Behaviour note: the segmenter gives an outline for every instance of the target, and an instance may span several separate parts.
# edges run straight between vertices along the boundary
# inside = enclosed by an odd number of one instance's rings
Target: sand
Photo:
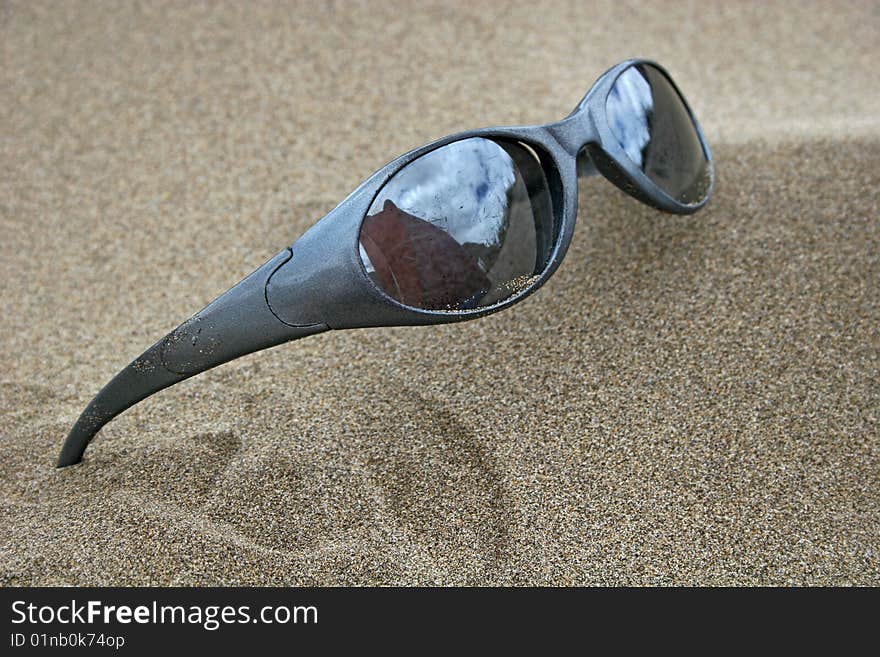
[[[7,584],[880,584],[880,218],[880,88],[876,83],[880,17],[876,3],[561,3],[504,5],[488,1],[449,4],[331,3],[231,5],[6,2],[0,6],[0,204],[3,321],[0,325],[0,582]],[[650,56],[670,69],[698,113],[717,160],[718,190],[708,209],[690,218],[657,214],[598,179],[581,182],[578,232],[561,270],[535,295],[506,312],[463,325],[332,332],[245,357],[154,396],[104,428],[80,466],[58,471],[52,465],[68,428],[95,392],[132,357],[290,242],[389,158],[442,134],[484,125],[541,123],[566,115],[605,67],[633,55]]]

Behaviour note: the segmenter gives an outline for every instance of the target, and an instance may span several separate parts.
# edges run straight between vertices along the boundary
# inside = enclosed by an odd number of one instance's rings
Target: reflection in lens
[[[664,74],[654,66],[639,64],[628,68],[618,76],[606,99],[606,114],[610,129],[629,159],[670,196],[682,203],[695,204],[703,200],[708,192],[711,181],[710,165],[702,146],[695,124],[679,94]]]
[[[475,138],[458,141],[430,152],[401,169],[381,189],[360,226],[360,255],[368,275],[378,287],[403,304],[429,310],[465,310],[494,304],[528,287],[546,266],[553,243],[553,212],[544,169],[532,151],[522,144]]]

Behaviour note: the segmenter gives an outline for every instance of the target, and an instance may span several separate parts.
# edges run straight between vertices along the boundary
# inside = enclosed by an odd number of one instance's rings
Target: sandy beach
[[[880,577],[880,89],[876,83],[880,14],[876,3],[529,2],[511,5],[484,3],[117,4],[4,2],[0,7],[0,207],[3,321],[0,325],[0,583],[7,585],[736,584],[879,585]],[[670,70],[699,117],[716,159],[718,186],[709,207],[693,216],[669,216],[645,207],[599,177],[580,182],[578,229],[564,264],[539,292],[507,311],[459,325],[331,332],[244,357],[161,392],[117,418],[100,433],[80,465],[58,471],[53,464],[67,431],[99,388],[141,351],[298,237],[384,162],[447,133],[483,126],[543,123],[565,117],[604,69],[631,56],[651,57]]]

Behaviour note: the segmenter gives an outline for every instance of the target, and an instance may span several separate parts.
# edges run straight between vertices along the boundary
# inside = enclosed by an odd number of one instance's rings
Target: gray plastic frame
[[[72,428],[61,450],[58,468],[78,463],[91,439],[109,421],[139,401],[164,388],[240,356],[326,330],[369,327],[436,324],[470,320],[493,313],[517,303],[540,288],[558,268],[571,242],[577,215],[577,183],[579,154],[582,172],[593,167],[627,193],[663,211],[679,214],[693,213],[705,205],[711,195],[715,176],[709,147],[688,103],[666,71],[651,60],[634,59],[619,63],[604,73],[569,116],[558,122],[537,126],[484,128],[451,135],[405,153],[378,170],[299,239],[144,352],[117,375],[92,400]],[[527,287],[494,305],[461,311],[426,310],[403,305],[380,290],[366,274],[358,249],[360,225],[373,200],[385,183],[406,165],[429,152],[456,141],[475,137],[522,142],[538,153],[552,192],[556,238],[546,269]],[[606,98],[617,77],[630,66],[649,64],[664,74],[678,93],[690,114],[709,164],[710,182],[705,196],[698,204],[683,204],[667,194],[630,161],[609,128],[605,112]]]

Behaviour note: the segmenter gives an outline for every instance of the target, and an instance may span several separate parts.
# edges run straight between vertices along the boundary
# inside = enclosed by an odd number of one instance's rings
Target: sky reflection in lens
[[[522,145],[471,137],[437,149],[404,167],[386,183],[375,199],[361,227],[360,254],[368,274],[381,289],[406,305],[435,310],[464,310],[496,303],[526,286],[543,268],[549,254],[552,211],[543,169],[532,153]]]
[[[606,99],[606,115],[610,129],[628,158],[671,197],[683,203],[697,203],[704,199],[709,190],[711,179],[711,170],[694,121],[677,91],[662,71],[651,65],[639,64],[628,68],[618,76]]]

